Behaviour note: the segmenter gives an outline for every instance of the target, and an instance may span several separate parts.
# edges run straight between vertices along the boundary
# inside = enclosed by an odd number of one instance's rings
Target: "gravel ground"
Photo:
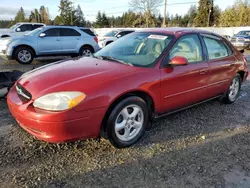
[[[105,187],[186,187],[190,188],[203,187],[224,187],[233,188],[237,187],[250,188],[250,100],[249,96],[250,90],[250,81],[243,86],[240,98],[233,105],[224,105],[215,100],[156,121],[150,127],[143,139],[133,147],[125,149],[115,149],[107,140],[90,140],[64,144],[49,144],[37,140],[22,130],[8,112],[6,101],[0,101],[0,116],[1,120],[0,131],[0,187],[7,187]]]

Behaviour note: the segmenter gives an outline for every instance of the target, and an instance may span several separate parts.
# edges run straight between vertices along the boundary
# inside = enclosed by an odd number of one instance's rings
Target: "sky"
[[[25,11],[27,16],[29,15],[31,10],[38,8],[42,5],[49,8],[50,17],[53,19],[55,16],[59,14],[58,10],[58,6],[61,0],[0,0],[0,20],[5,20],[14,19],[15,15],[22,5]],[[113,16],[111,15],[118,16],[123,14],[121,13],[130,9],[129,0],[72,0],[75,6],[80,5],[82,9],[86,19],[91,21],[95,21],[96,15],[98,10],[103,11],[109,16]],[[167,0],[167,11],[169,15],[173,14],[173,15],[177,14],[182,15],[186,13],[191,5],[197,5],[198,0]],[[234,0],[215,0],[213,4],[218,5],[223,10],[234,3]],[[162,6],[158,8],[160,13],[163,15],[163,9],[164,7],[162,2]],[[176,4],[178,3],[186,3],[184,4]]]

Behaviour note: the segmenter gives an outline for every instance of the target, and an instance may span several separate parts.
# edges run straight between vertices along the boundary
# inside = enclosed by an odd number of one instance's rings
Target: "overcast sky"
[[[20,9],[21,5],[25,10],[27,17],[32,9],[38,8],[42,5],[49,8],[50,15],[52,19],[59,14],[58,7],[60,0],[1,0],[0,5],[0,20],[5,19],[13,19],[16,13]],[[118,16],[129,9],[129,0],[71,0],[75,2],[75,5],[80,4],[82,8],[84,14],[87,19],[91,21],[94,21],[98,10],[105,11],[108,16]],[[186,13],[191,5],[196,5],[199,0],[167,0],[168,4],[167,11],[170,15],[178,13],[182,15]],[[234,0],[215,0],[215,4],[220,6],[220,8],[224,10],[224,9],[233,4]],[[163,14],[163,5],[159,9],[159,13]],[[176,3],[187,3],[185,4],[174,4]]]

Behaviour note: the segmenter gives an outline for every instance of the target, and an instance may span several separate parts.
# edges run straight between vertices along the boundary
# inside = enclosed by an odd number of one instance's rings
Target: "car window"
[[[240,32],[236,34],[238,35],[246,35],[250,36],[250,31],[240,31]]]
[[[62,28],[60,30],[60,36],[81,36],[81,34],[75,30],[74,29]]]
[[[110,44],[96,53],[95,56],[98,57],[110,57],[126,62],[135,66],[146,67],[153,67],[157,59],[162,53],[170,43],[174,37],[172,35],[168,35],[156,33],[144,32],[136,32],[129,35],[127,35],[116,41]]]
[[[33,28],[31,24],[24,24],[19,27],[17,28],[20,28],[20,32],[31,31],[33,30]]]
[[[169,54],[169,60],[170,60],[177,56],[185,57],[188,61],[188,63],[192,63],[199,62],[203,60],[201,43],[200,42],[199,37],[196,35],[186,35],[178,39],[178,40],[170,51]]]
[[[209,61],[210,60],[218,59],[229,56],[228,50],[224,43],[220,40],[218,40],[214,38],[206,37],[204,36],[203,38],[207,48],[208,54]]]
[[[113,37],[119,32],[117,31],[111,31],[107,33],[103,36],[106,37]]]
[[[52,28],[54,29],[49,29],[44,32],[46,35],[46,37],[56,37],[60,36],[60,30],[57,28]]]
[[[82,29],[80,30],[84,32],[85,33],[86,33],[91,36],[95,36],[94,32],[89,29]]]
[[[33,27],[33,29],[36,29],[40,27],[43,27],[45,25],[38,24],[34,24]]]

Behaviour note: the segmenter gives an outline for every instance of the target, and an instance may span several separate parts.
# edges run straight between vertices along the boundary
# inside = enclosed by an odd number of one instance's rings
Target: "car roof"
[[[33,24],[46,25],[44,23],[40,23],[30,22],[19,22],[16,24]]]
[[[219,36],[219,35],[212,32],[201,29],[189,28],[156,28],[152,29],[149,29],[137,30],[137,32],[152,32],[168,34],[176,35],[177,34],[194,33],[211,34],[218,36]]]
[[[82,27],[74,26],[64,26],[66,25],[60,26],[48,25],[44,27],[49,28],[72,28],[85,29],[91,29],[89,28]]]

